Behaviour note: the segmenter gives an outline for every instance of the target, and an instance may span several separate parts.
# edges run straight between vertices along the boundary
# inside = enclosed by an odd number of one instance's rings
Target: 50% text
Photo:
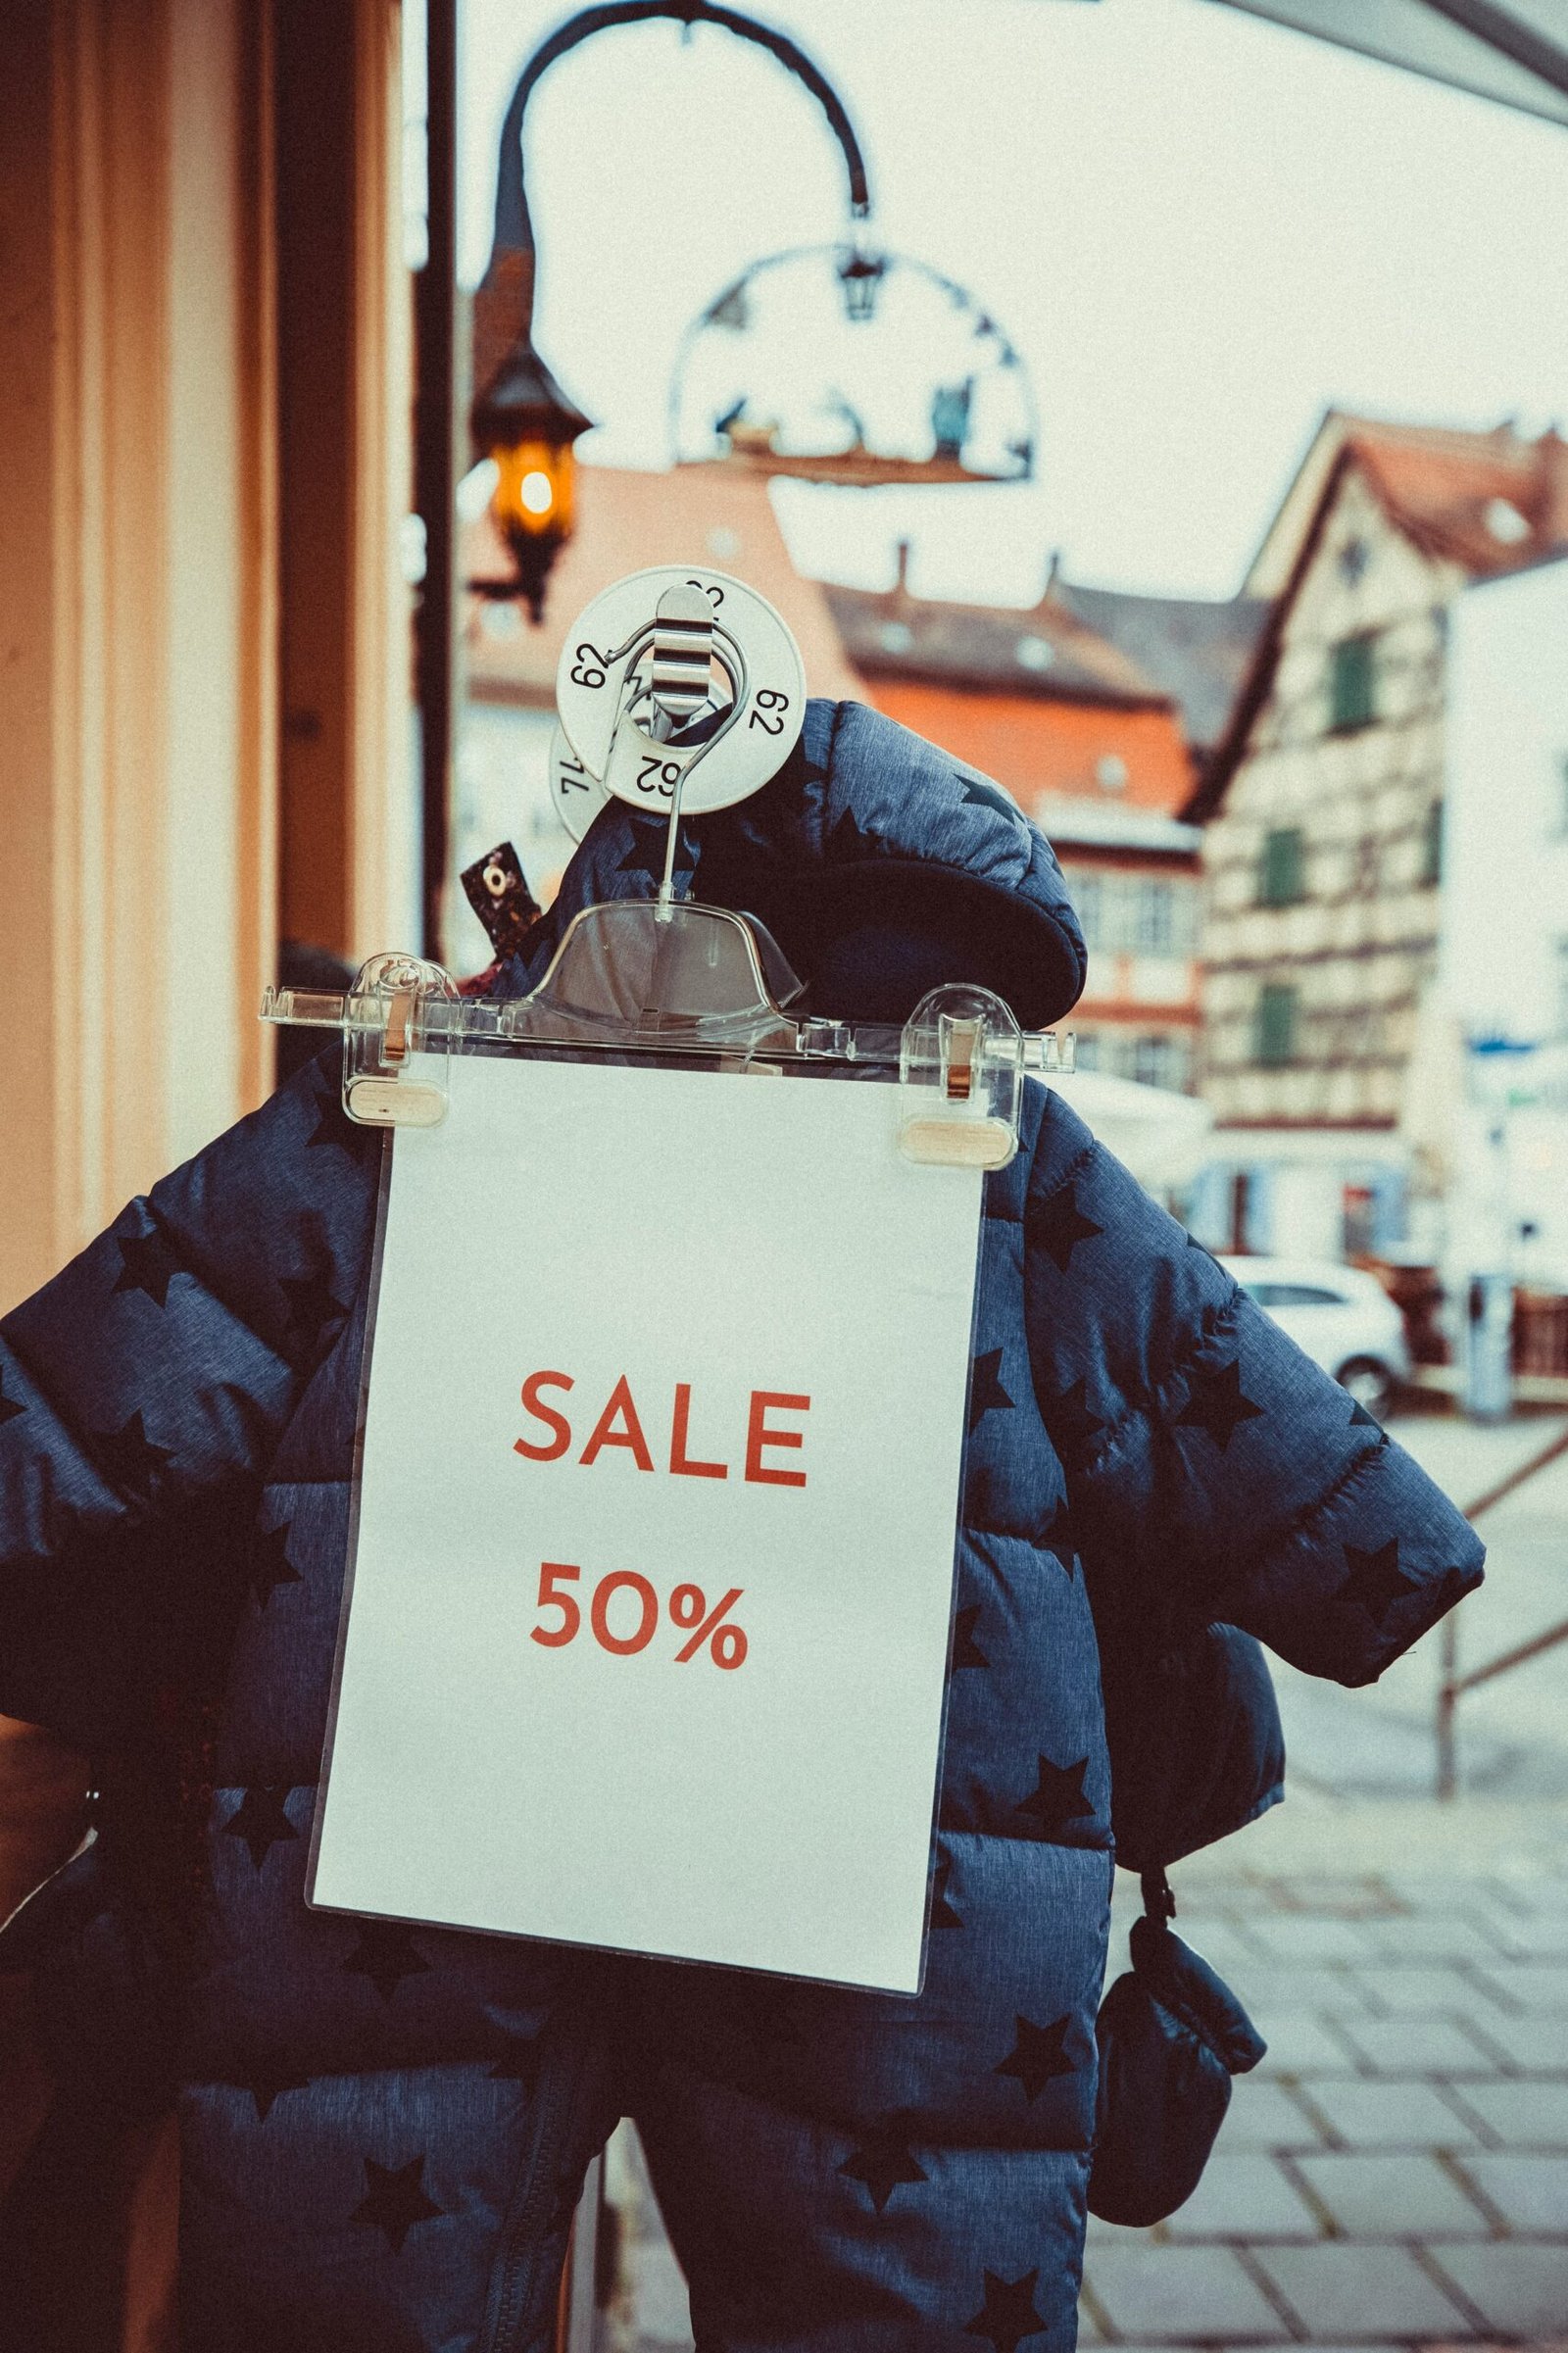
[[[588,1625],[601,1649],[624,1657],[645,1650],[656,1637],[662,1609],[654,1585],[638,1572],[620,1571],[605,1576],[594,1586],[588,1607]],[[689,1582],[674,1587],[664,1607],[671,1624],[688,1638],[675,1651],[675,1663],[686,1664],[706,1649],[713,1664],[728,1672],[741,1666],[748,1655],[748,1637],[729,1614],[745,1589],[730,1589],[711,1609],[703,1589]],[[533,1627],[530,1640],[544,1647],[561,1649],[575,1640],[583,1624],[581,1600],[568,1589],[582,1578],[580,1565],[545,1562],[540,1569],[538,1607],[560,1613],[556,1622]]]

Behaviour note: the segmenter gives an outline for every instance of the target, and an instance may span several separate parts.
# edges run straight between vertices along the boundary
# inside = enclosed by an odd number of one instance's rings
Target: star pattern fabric
[[[128,1494],[140,1496],[149,1495],[166,1464],[172,1458],[175,1449],[154,1444],[146,1434],[142,1412],[138,1408],[116,1432],[93,1432],[91,1440],[92,1449],[110,1472],[116,1485]]]
[[[286,1816],[285,1801],[294,1784],[274,1784],[246,1787],[240,1802],[221,1825],[225,1835],[244,1840],[255,1869],[261,1871],[273,1844],[299,1839],[300,1833]]]
[[[983,807],[1004,817],[1013,825],[1027,825],[1027,819],[1018,804],[999,788],[982,778],[956,771],[956,780],[961,788],[962,805]]]
[[[168,1289],[173,1276],[184,1269],[168,1239],[157,1227],[146,1233],[115,1235],[122,1264],[112,1289],[115,1294],[141,1292],[160,1309],[166,1307]]]
[[[1073,1577],[1080,1549],[1076,1530],[1069,1507],[1064,1499],[1058,1503],[1051,1521],[1040,1537],[1040,1547],[1055,1556],[1070,1582]]]
[[[987,2339],[999,2353],[1016,2353],[1016,2349],[1028,2336],[1045,2332],[1049,2325],[1034,2301],[1040,2274],[1038,2267],[1011,2282],[986,2269],[983,2275],[984,2304],[982,2310],[964,2326],[963,2332]]]
[[[614,869],[618,874],[645,876],[655,891],[662,880],[667,851],[667,823],[645,818],[634,827],[635,840]],[[678,830],[674,870],[678,873],[696,871],[697,854],[683,823]]]
[[[1004,1351],[999,1348],[977,1355],[973,1361],[968,1416],[968,1429],[972,1433],[987,1413],[993,1410],[1014,1410],[1015,1402],[1001,1380],[1001,1367]]]
[[[349,1312],[348,1306],[332,1295],[333,1274],[330,1262],[326,1262],[306,1276],[280,1278],[278,1286],[288,1302],[287,1328],[290,1336],[304,1346],[314,1348],[319,1344],[330,1326],[341,1323]]]
[[[335,1148],[351,1160],[358,1160],[368,1132],[349,1121],[338,1093],[317,1088],[313,1099],[317,1113],[316,1125],[306,1141],[306,1150]]]
[[[1084,1778],[1089,1762],[1087,1754],[1068,1766],[1057,1766],[1042,1753],[1038,1757],[1038,1788],[1014,1807],[1014,1813],[1036,1822],[1048,1838],[1074,1821],[1091,1818],[1094,1809],[1084,1793]]]
[[[385,1921],[366,1921],[361,1924],[356,1947],[343,1964],[344,1973],[364,1975],[374,1985],[382,2002],[389,2002],[404,1979],[428,1972],[432,1966],[414,1943],[407,1928],[401,1923]]]
[[[879,2133],[869,2134],[837,2169],[841,2175],[863,2185],[878,2216],[882,2215],[897,2187],[926,2181],[929,2177],[907,2143],[891,2125]]]
[[[861,827],[852,809],[846,809],[835,821],[827,837],[826,847],[829,857],[835,860],[856,861],[880,858],[887,854],[881,837]]]
[[[1060,1435],[1063,1445],[1075,1451],[1085,1451],[1094,1440],[1109,1426],[1087,1402],[1087,1377],[1073,1383],[1054,1399],[1052,1419]]]
[[[312,2078],[279,2056],[259,2055],[250,2062],[244,2075],[239,2079],[240,2086],[252,2094],[258,2123],[265,2123],[278,2098],[285,2093],[308,2088]]]
[[[1028,1242],[1045,1250],[1061,1273],[1069,1271],[1074,1249],[1102,1235],[1104,1229],[1078,1209],[1076,1185],[1068,1185],[1053,1197],[1042,1210],[1031,1214],[1028,1223]]]
[[[1342,1591],[1360,1605],[1375,1624],[1381,1624],[1393,1604],[1420,1589],[1420,1581],[1403,1573],[1399,1566],[1399,1540],[1394,1536],[1376,1548],[1365,1549],[1348,1543],[1344,1546],[1348,1575]]]
[[[956,1612],[954,1640],[950,1672],[956,1673],[965,1669],[987,1669],[991,1663],[989,1656],[982,1650],[976,1638],[976,1628],[982,1612],[982,1605],[975,1602]]]
[[[963,1925],[961,1916],[953,1903],[948,1893],[953,1868],[952,1857],[944,1855],[939,1858],[934,1875],[931,1911],[931,1925],[933,1929],[960,1929]]]
[[[1200,1428],[1223,1451],[1227,1450],[1236,1428],[1246,1421],[1262,1418],[1263,1408],[1244,1395],[1241,1388],[1241,1370],[1239,1358],[1212,1371],[1193,1373],[1186,1405],[1174,1419],[1174,1426]]]
[[[424,2153],[400,2168],[385,2167],[368,2156],[364,2160],[367,2181],[366,2195],[350,2218],[353,2223],[381,2230],[393,2254],[400,2256],[410,2230],[417,2225],[440,2216],[445,2210],[429,2198],[423,2186]]]
[[[496,2059],[489,2072],[492,2079],[517,2082],[530,2091],[537,2088],[543,2058],[542,2036],[510,2036],[505,2052]]]
[[[993,2071],[1000,2076],[1017,2079],[1028,2102],[1032,2104],[1051,2080],[1075,2073],[1073,2062],[1064,2053],[1064,2042],[1072,2021],[1068,2013],[1043,2028],[1021,2015],[1015,2015],[1015,2041],[1012,2050]]]
[[[265,1610],[279,1585],[303,1583],[302,1575],[289,1560],[287,1548],[292,1523],[285,1520],[275,1527],[258,1532],[253,1542],[249,1582],[259,1607]]]

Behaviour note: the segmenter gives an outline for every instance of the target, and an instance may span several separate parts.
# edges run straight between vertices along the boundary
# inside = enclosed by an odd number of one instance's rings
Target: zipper
[[[503,2224],[501,2247],[493,2267],[486,2322],[476,2353],[516,2353],[534,2266],[539,2228],[546,2218],[553,2191],[551,2179],[557,2136],[557,2125],[562,2109],[562,2087],[546,2057],[540,2070],[537,2131],[530,2178],[521,2197],[514,2202]]]

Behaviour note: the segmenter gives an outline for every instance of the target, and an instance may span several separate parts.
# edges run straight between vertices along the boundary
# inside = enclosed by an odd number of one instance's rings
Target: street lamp
[[[602,29],[658,19],[714,25],[766,48],[819,102],[844,153],[853,218],[860,221],[870,210],[863,159],[841,100],[821,73],[791,40],[738,12],[700,0],[610,0],[570,18],[534,52],[516,83],[502,126],[492,254],[474,300],[471,431],[474,457],[496,466],[492,513],[512,558],[514,579],[504,584],[474,583],[488,595],[520,595],[535,622],[541,621],[549,571],[574,524],[575,442],[592,421],[568,399],[531,340],[536,250],[523,185],[522,127],[527,102],[537,82],[556,60]]]
[[[491,460],[497,471],[491,510],[512,558],[515,585],[501,592],[521,594],[535,622],[542,618],[546,583],[557,554],[572,533],[575,502],[575,441],[592,422],[566,396],[531,343],[534,254],[530,247],[495,256],[475,299],[475,380],[483,385],[473,403],[470,421],[475,457]],[[521,319],[502,344],[508,319]]]

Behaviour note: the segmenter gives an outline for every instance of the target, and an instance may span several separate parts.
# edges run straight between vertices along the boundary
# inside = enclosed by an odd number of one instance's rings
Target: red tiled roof
[[[1107,808],[1135,807],[1173,814],[1190,795],[1192,776],[1177,715],[1170,709],[1047,700],[1044,696],[979,691],[953,684],[877,676],[869,683],[875,707],[1005,787],[1031,814],[1053,800],[1081,798]],[[1106,775],[1120,779],[1108,787],[1102,779]]]
[[[1568,544],[1568,444],[1552,428],[1534,441],[1521,438],[1510,424],[1484,433],[1346,419],[1346,445],[1393,521],[1429,555],[1456,562],[1477,577],[1513,570]]]

